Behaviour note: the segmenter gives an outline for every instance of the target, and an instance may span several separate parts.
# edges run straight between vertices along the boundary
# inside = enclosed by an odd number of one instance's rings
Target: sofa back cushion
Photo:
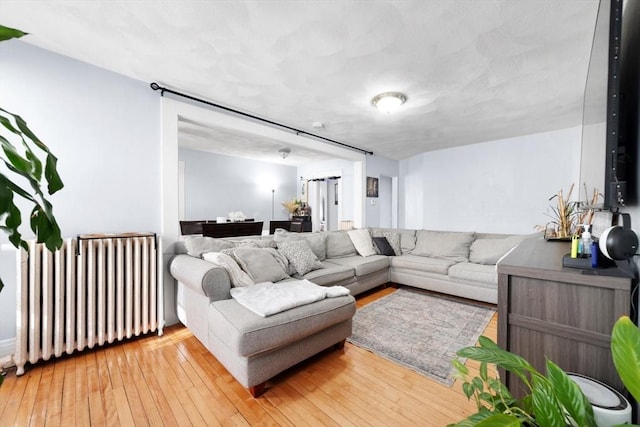
[[[212,252],[220,252],[221,250],[231,248],[235,246],[234,243],[224,240],[210,237],[196,236],[186,236],[184,239],[184,245],[186,248],[188,256],[189,255],[200,258],[203,253]]]
[[[325,232],[305,233],[290,232],[283,229],[277,229],[274,233],[273,240],[278,244],[285,241],[301,240],[305,240],[308,244],[313,252],[320,262],[326,260],[326,241],[327,237]]]
[[[471,232],[429,231],[431,230],[418,230],[416,234],[416,245],[412,252],[414,255],[431,257],[459,262],[467,262],[469,259],[469,249],[474,239],[475,233]]]
[[[469,260],[472,263],[491,265],[496,264],[503,256],[528,236],[522,236],[516,235],[505,238],[493,239],[477,239],[471,244]]]
[[[357,255],[357,252],[349,236],[346,231],[331,231],[327,233],[326,246],[327,244],[326,253],[327,258],[340,258]]]

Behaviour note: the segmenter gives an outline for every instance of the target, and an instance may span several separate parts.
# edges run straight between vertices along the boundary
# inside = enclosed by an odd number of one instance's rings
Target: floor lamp
[[[273,188],[271,189],[272,193],[272,197],[271,210],[271,219],[274,219],[274,210],[275,192],[275,188]]]

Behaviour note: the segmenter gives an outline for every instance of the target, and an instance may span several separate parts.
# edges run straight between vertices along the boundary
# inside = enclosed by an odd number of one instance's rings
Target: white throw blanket
[[[231,295],[236,301],[260,316],[265,317],[303,305],[309,304],[327,298],[349,295],[350,291],[346,288],[341,286],[326,287],[317,285],[305,279],[295,281],[275,283],[269,282],[264,282],[245,287],[236,287],[231,289]]]

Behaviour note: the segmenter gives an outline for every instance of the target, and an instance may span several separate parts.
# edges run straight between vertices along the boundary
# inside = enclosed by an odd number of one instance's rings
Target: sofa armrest
[[[174,257],[170,264],[170,272],[175,279],[191,289],[204,295],[209,297],[210,301],[217,301],[231,298],[230,293],[231,284],[228,274],[223,268],[215,266],[211,263],[189,255],[179,254]]]

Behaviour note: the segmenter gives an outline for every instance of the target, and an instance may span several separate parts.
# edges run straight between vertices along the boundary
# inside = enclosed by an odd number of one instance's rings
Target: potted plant
[[[477,412],[452,426],[462,427],[477,426],[507,427],[520,426],[563,426],[596,427],[591,405],[578,386],[556,364],[548,360],[546,364],[546,375],[542,374],[523,358],[500,348],[488,338],[483,336],[479,340],[479,346],[462,348],[456,355],[480,362],[479,375],[469,379],[469,369],[457,359],[453,361],[458,377],[463,380],[462,389],[468,399],[474,399],[477,405]],[[623,383],[636,400],[640,400],[640,330],[627,316],[623,316],[615,323],[612,333],[611,351],[616,369]],[[488,364],[502,368],[518,376],[529,390],[528,394],[518,399],[514,398],[508,389],[497,378],[488,375]]]

